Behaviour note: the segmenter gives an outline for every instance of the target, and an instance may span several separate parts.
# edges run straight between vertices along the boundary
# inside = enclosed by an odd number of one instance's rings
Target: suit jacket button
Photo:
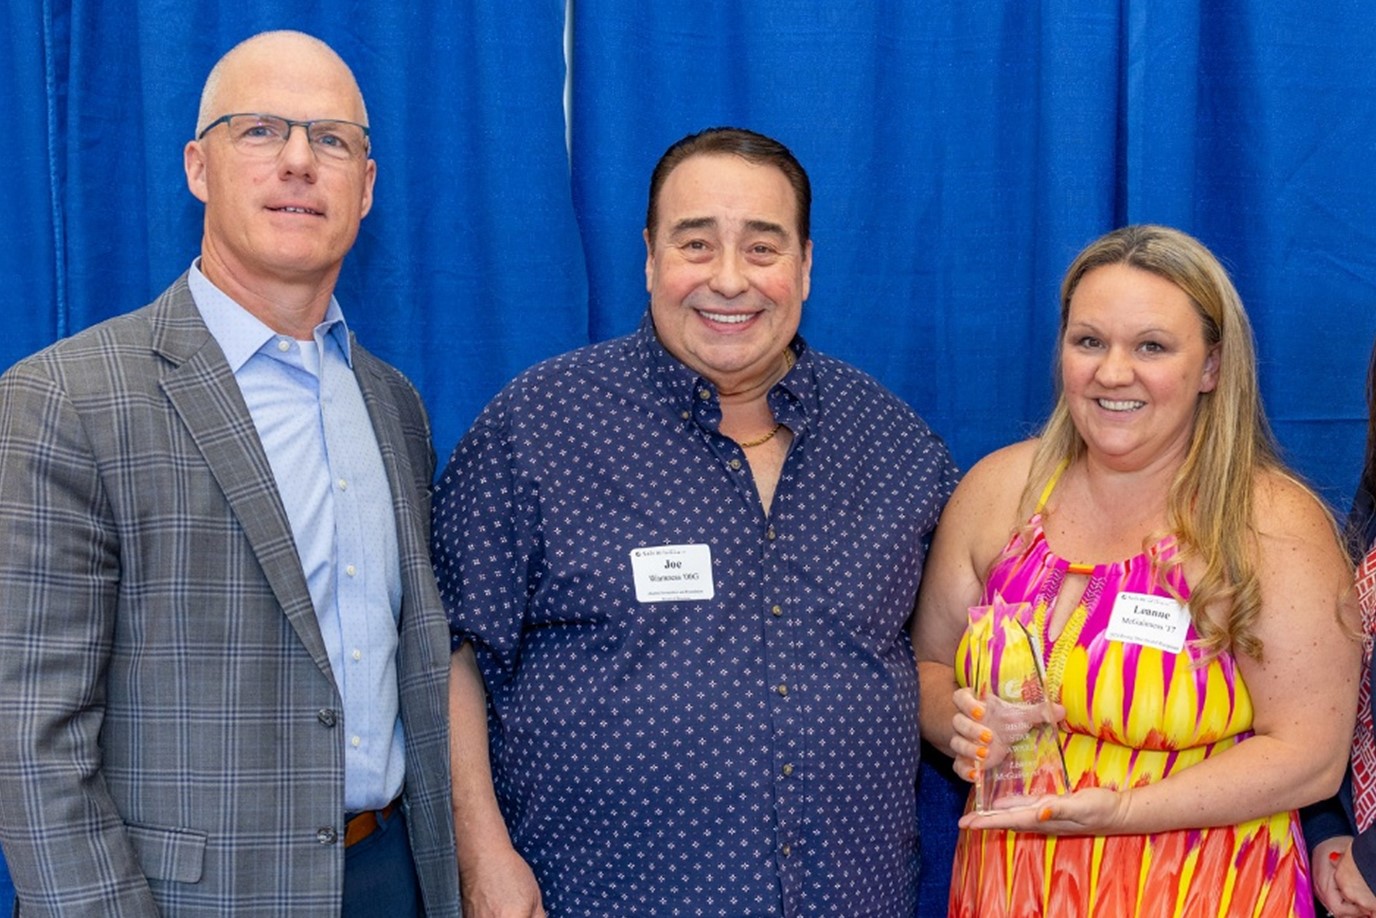
[[[336,713],[332,710],[327,708],[323,708],[318,711],[317,716],[319,722],[326,727],[332,727],[336,725]]]
[[[338,834],[335,828],[330,826],[322,827],[317,830],[317,839],[320,844],[325,845],[330,845],[336,843],[338,838]]]

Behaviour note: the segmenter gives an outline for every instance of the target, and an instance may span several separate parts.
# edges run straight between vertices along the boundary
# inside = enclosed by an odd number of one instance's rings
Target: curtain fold
[[[0,121],[10,127],[6,154],[7,180],[2,194],[8,213],[0,225],[0,300],[7,329],[0,360],[6,366],[17,357],[46,345],[63,331],[66,307],[65,268],[61,263],[63,228],[57,194],[63,178],[56,149],[60,142],[56,124],[64,107],[56,72],[64,67],[58,56],[65,53],[66,17],[44,3],[10,5],[0,37],[0,76],[6,91],[0,93]]]

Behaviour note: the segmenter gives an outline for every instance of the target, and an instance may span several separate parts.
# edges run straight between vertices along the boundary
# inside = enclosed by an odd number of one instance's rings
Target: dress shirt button
[[[338,839],[338,834],[336,828],[329,826],[318,828],[316,835],[318,842],[323,845],[331,845],[336,843]]]
[[[690,411],[684,410],[681,414],[682,420],[686,421],[690,420],[692,416]]]
[[[790,843],[784,843],[781,848],[781,852],[784,857],[790,857],[792,849]]]
[[[777,617],[782,616],[783,610],[781,606],[775,603],[770,610],[773,615]]]
[[[706,389],[702,389],[698,391],[698,398],[704,401],[710,399],[711,395],[710,391]]]
[[[777,687],[776,691],[780,696],[787,697],[788,693],[788,686],[784,683],[780,683]]]
[[[343,491],[347,490],[348,486],[346,479],[340,477],[337,481],[337,486],[339,490]]]
[[[291,344],[286,338],[279,338],[277,344],[278,351],[284,353],[290,350]]]
[[[771,524],[767,529],[766,534],[766,538],[771,541],[776,540],[776,533],[774,528]]]
[[[317,713],[317,718],[320,723],[327,727],[335,727],[337,720],[335,711],[327,708],[322,708]]]
[[[350,741],[351,745],[355,748],[359,748],[361,745],[361,737],[357,735],[352,736]]]
[[[345,571],[348,576],[352,577],[356,575],[356,566],[351,564],[345,567]]]
[[[784,777],[788,777],[792,775],[794,769],[793,764],[789,763],[782,766],[781,772]]]
[[[734,458],[729,461],[729,465],[732,470],[739,470],[742,464],[739,459]]]
[[[351,651],[351,656],[354,661],[359,661],[362,657],[362,652],[360,648],[356,648]]]

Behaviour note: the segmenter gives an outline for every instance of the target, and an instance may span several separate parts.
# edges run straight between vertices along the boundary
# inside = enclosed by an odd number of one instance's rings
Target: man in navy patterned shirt
[[[809,179],[786,147],[748,130],[714,129],[684,138],[667,151],[652,175],[645,233],[649,312],[637,333],[554,358],[525,372],[489,405],[457,448],[438,486],[434,508],[434,560],[454,635],[451,706],[456,826],[465,916],[554,916],[913,916],[918,863],[915,789],[919,751],[915,662],[906,631],[930,535],[957,476],[946,448],[912,410],[866,374],[810,349],[797,333],[811,268]]]

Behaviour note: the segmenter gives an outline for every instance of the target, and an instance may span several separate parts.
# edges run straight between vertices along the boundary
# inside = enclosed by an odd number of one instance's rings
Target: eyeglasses
[[[233,113],[223,115],[209,123],[196,138],[201,141],[216,125],[225,124],[232,144],[243,154],[263,158],[275,158],[287,144],[292,128],[300,125],[304,130],[311,148],[318,157],[329,160],[346,161],[365,156],[369,148],[369,128],[354,122],[330,119],[299,121],[263,113]]]

